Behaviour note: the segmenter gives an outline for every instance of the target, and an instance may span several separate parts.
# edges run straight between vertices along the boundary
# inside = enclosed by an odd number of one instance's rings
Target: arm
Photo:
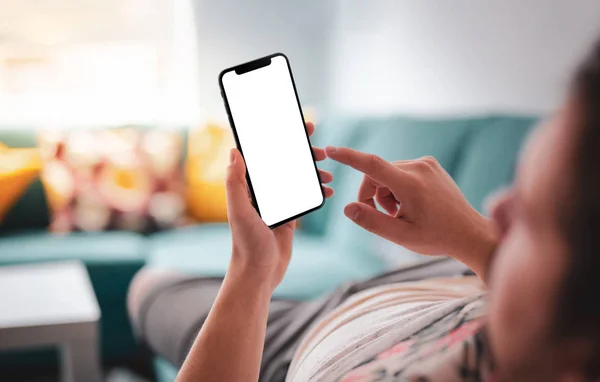
[[[457,234],[464,239],[457,248],[448,252],[448,255],[463,263],[479,276],[481,280],[487,283],[489,274],[488,271],[493,258],[498,241],[498,236],[491,220],[481,215],[477,211],[473,210],[471,216],[466,217],[465,224],[465,230]]]
[[[247,271],[230,269],[225,277],[224,282],[215,302],[197,338],[188,355],[178,376],[177,381],[257,381],[263,348],[269,304],[271,296],[271,285],[260,280],[254,279],[252,273]]]
[[[232,234],[232,255],[228,270],[215,302],[194,343],[177,377],[178,382],[214,381],[245,382],[258,380],[263,349],[270,301],[273,290],[281,282],[291,258],[292,244],[295,222],[291,222],[272,230],[267,227],[251,203],[246,182],[246,169],[244,161],[238,150],[232,149],[226,182],[228,218]],[[327,171],[320,171],[321,182],[328,183],[334,178]],[[317,160],[326,159],[323,149],[313,148]],[[315,126],[311,123],[306,123],[309,136],[313,133]],[[333,195],[333,189],[323,186],[326,197]]]
[[[418,253],[429,255],[449,255],[464,263],[485,281],[487,277],[487,271],[498,239],[495,228],[491,222],[470,206],[455,182],[434,158],[426,157],[416,160],[388,162],[377,156],[346,148],[326,147],[327,157],[354,168],[365,174],[358,195],[358,200],[346,206],[344,213],[357,224],[369,231]],[[376,206],[376,201],[384,211],[379,211]]]
[[[272,292],[282,279],[290,259],[293,233],[295,223],[291,222],[271,231],[264,223],[252,205],[248,195],[245,177],[245,165],[240,152],[233,148],[227,173],[226,184],[228,216],[232,234],[232,255],[228,270],[214,304],[178,375],[177,381],[221,381],[242,382],[258,380],[265,335],[269,304]]]

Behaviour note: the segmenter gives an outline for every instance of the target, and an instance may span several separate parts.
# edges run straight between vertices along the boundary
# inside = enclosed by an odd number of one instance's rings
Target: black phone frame
[[[243,157],[243,150],[239,139],[222,80],[224,75],[229,72],[234,71],[239,75],[267,66],[271,64],[271,59],[275,57],[280,56],[285,59],[288,69],[299,111],[301,120],[304,125],[304,130],[309,144],[314,167],[321,190],[322,200],[321,204],[308,210],[269,226],[272,229],[290,222],[319,209],[324,205],[326,199],[317,165],[316,160],[309,137],[296,86],[289,61],[286,55],[282,53],[275,53],[270,55],[225,69],[219,75],[218,80],[221,94],[225,107],[236,144],[236,145]],[[260,212],[248,170],[246,170],[246,179],[253,205],[260,216]]]

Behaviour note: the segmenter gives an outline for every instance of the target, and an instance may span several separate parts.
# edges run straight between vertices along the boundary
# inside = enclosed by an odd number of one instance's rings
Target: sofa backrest
[[[482,121],[471,130],[467,141],[461,148],[461,157],[459,165],[451,174],[470,203],[480,212],[485,213],[485,203],[490,194],[498,191],[508,186],[512,183],[517,165],[519,153],[528,134],[538,121],[531,117],[493,117]]]
[[[43,187],[41,182],[38,178],[29,186],[27,190],[10,210],[0,224],[0,234],[9,231],[19,230],[46,229],[49,224],[49,212]],[[24,127],[23,128],[5,129],[0,129],[0,141],[12,148],[25,148],[36,147],[36,134],[35,129]]]
[[[389,161],[419,158],[426,155],[434,156],[456,181],[471,204],[482,212],[485,199],[489,194],[512,183],[518,153],[524,139],[536,119],[531,117],[509,116],[492,116],[488,117],[445,119],[418,119],[399,117],[330,120],[318,127],[313,143],[317,145],[341,145],[376,154]],[[363,248],[367,251],[371,250],[370,235],[358,227],[343,215],[343,209],[346,204],[354,200],[363,174],[330,161],[325,161],[320,167],[334,172],[335,197],[327,201],[323,209],[307,216],[303,221],[303,229],[313,234],[324,235],[352,249]]]

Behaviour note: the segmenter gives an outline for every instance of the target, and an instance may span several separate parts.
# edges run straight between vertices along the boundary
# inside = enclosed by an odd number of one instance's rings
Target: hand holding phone
[[[311,148],[308,131],[305,124],[288,60],[283,54],[275,54],[224,70],[218,77],[224,101],[237,146],[243,157],[247,168],[247,183],[256,210],[266,224],[271,228],[284,224],[321,207],[326,197],[315,162],[316,154]]]
[[[230,228],[232,232],[233,244],[232,260],[230,264],[230,271],[241,277],[250,277],[256,279],[260,282],[267,282],[273,290],[281,282],[291,258],[293,233],[295,226],[295,219],[274,229],[270,229],[264,223],[253,206],[247,191],[246,170],[243,158],[237,149],[233,149],[230,155],[230,164],[227,171],[226,187],[227,191],[227,204]],[[321,171],[321,178],[326,184],[334,178],[329,172]],[[315,157],[319,160],[325,159],[324,149],[315,148]],[[314,125],[309,122],[306,124],[309,137],[314,131]],[[326,196],[333,196],[333,189],[323,186]]]

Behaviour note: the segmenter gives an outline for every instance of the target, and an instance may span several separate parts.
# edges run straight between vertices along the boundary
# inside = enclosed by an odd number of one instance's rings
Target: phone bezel
[[[300,115],[304,128],[305,135],[310,147],[311,156],[321,192],[322,200],[318,206],[268,226],[272,229],[290,222],[319,209],[324,205],[326,199],[314,154],[306,126],[295,82],[292,72],[289,60],[285,54],[281,53],[275,53],[270,55],[228,68],[222,71],[219,75],[218,80],[221,94],[225,107],[236,144],[239,151],[244,157],[242,146],[239,139],[222,80],[224,75],[229,72],[234,71],[239,75],[270,65],[272,58],[280,56],[285,59],[292,84]],[[246,171],[246,178],[252,201],[252,202],[260,217],[260,209],[257,202],[249,173],[249,171]]]

